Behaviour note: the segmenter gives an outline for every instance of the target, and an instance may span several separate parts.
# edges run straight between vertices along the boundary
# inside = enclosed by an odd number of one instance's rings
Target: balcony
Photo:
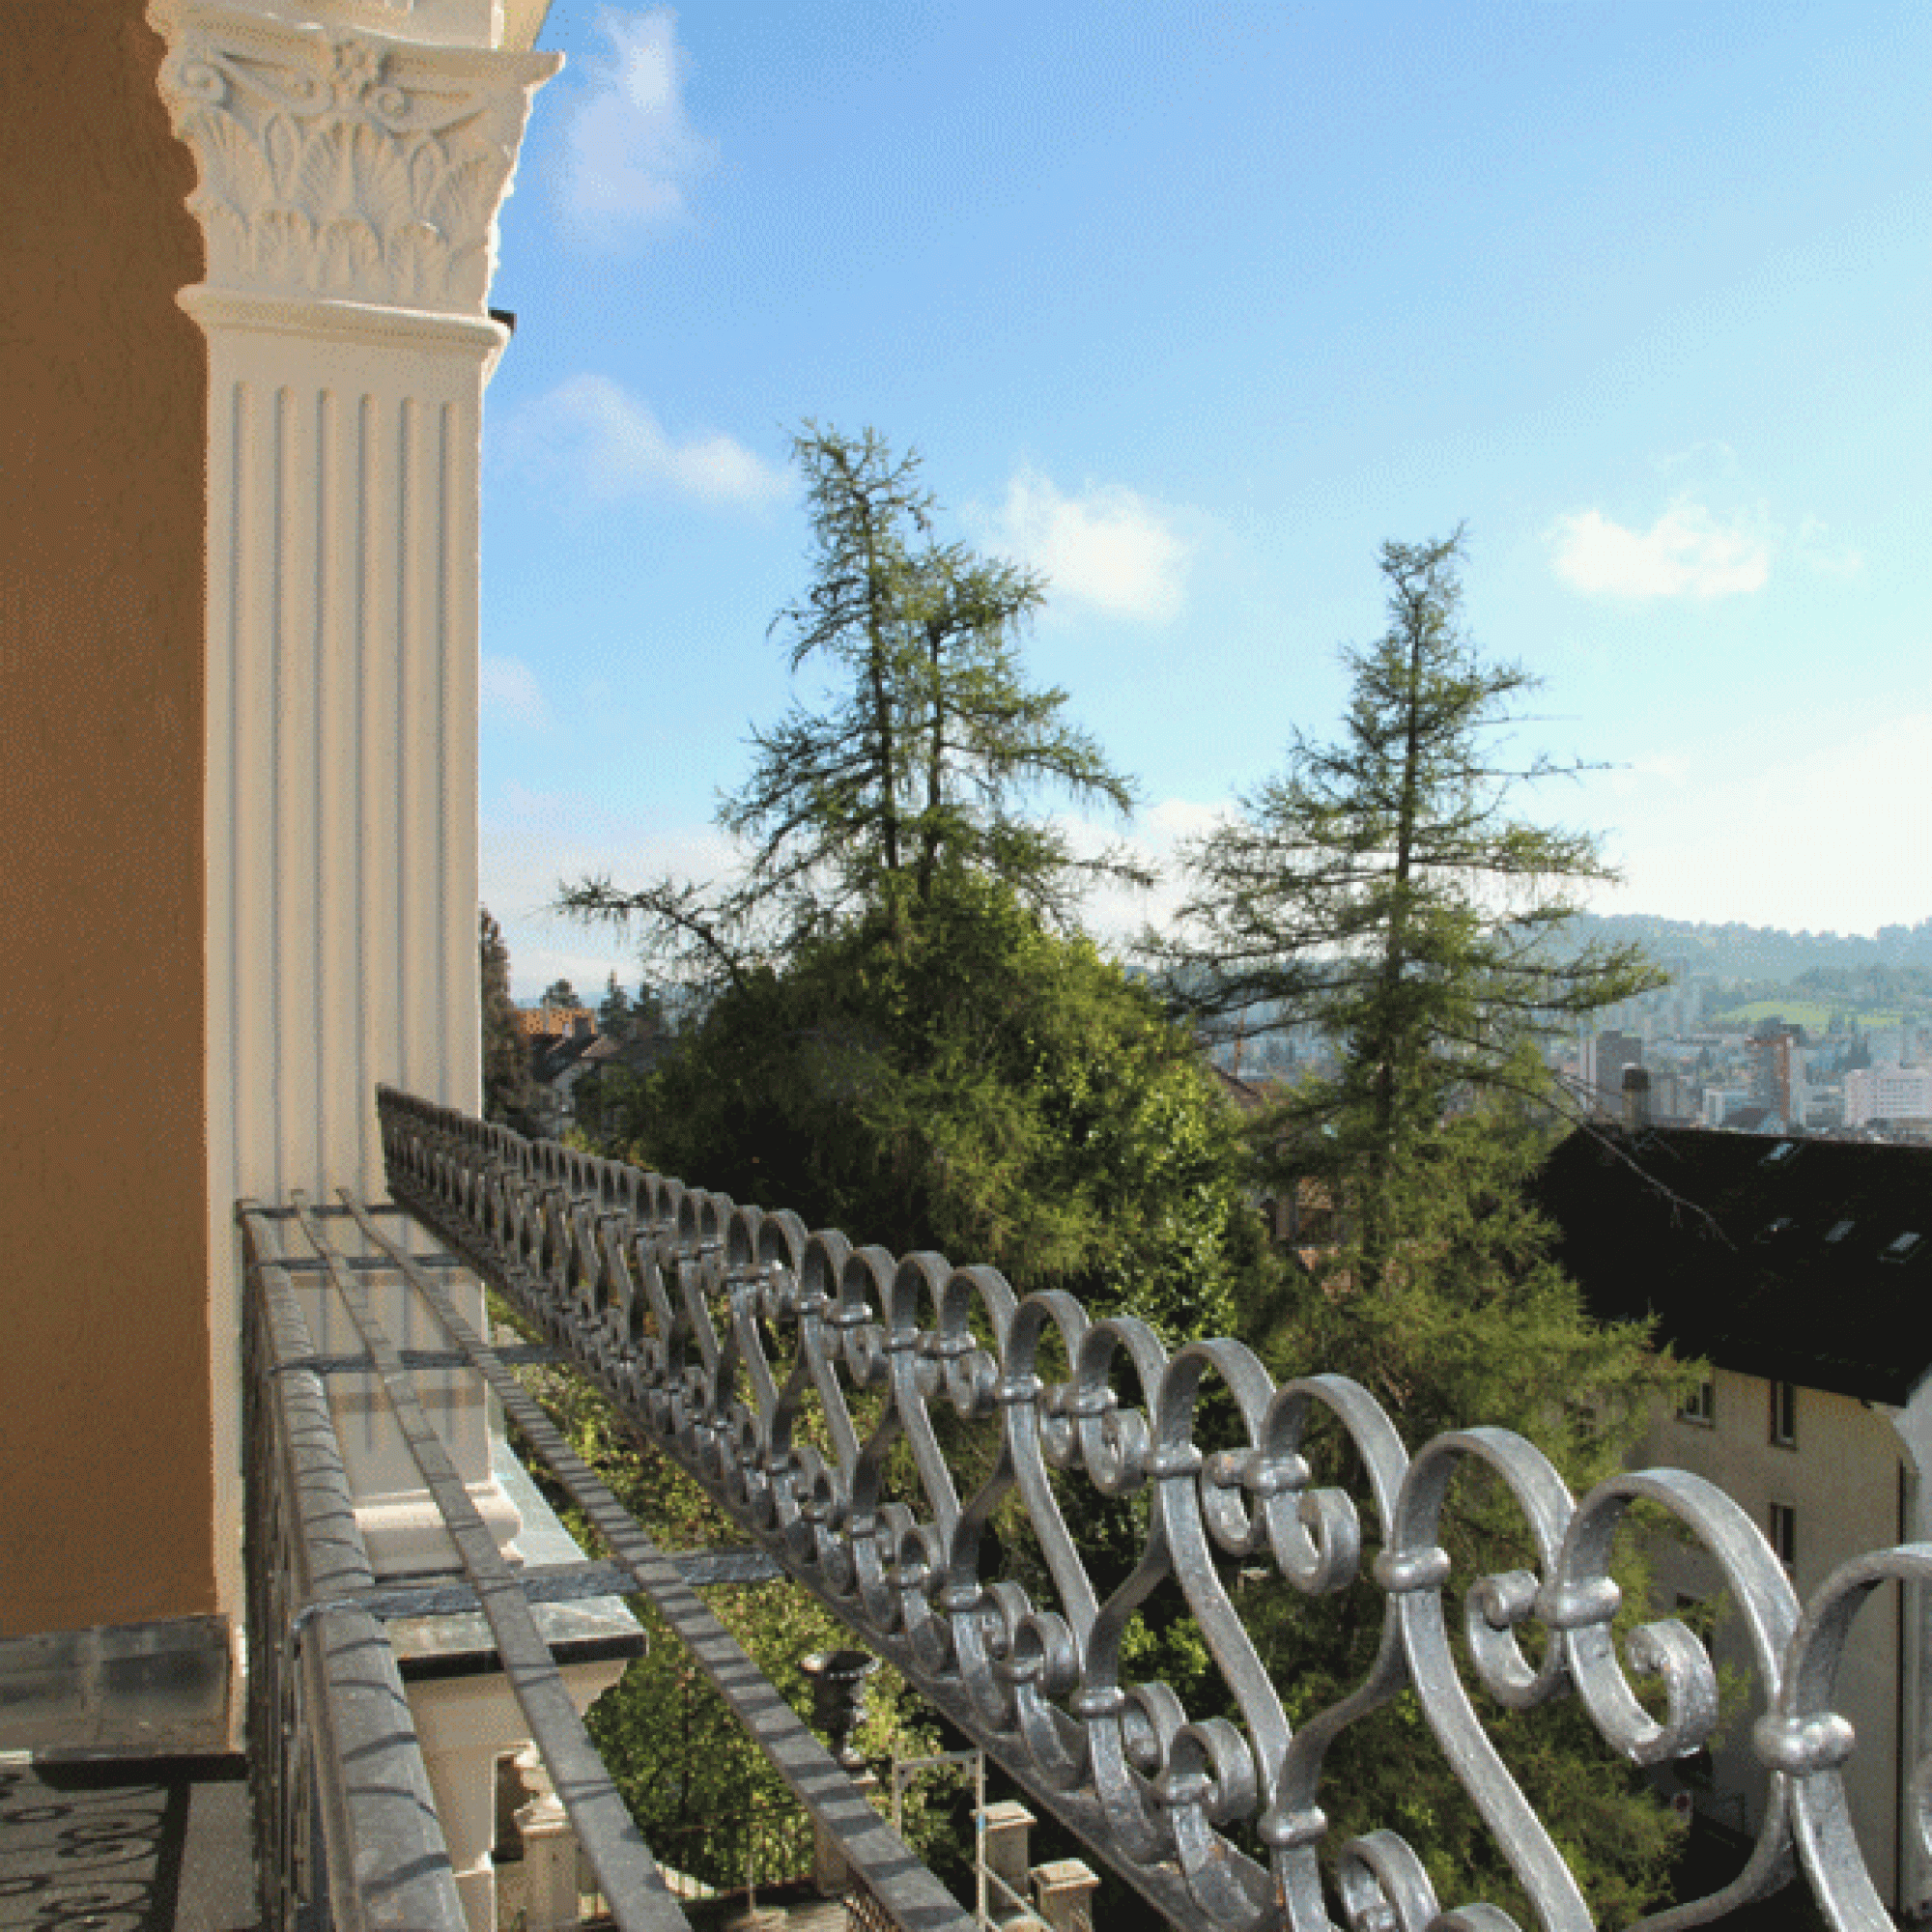
[[[1761,1786],[1736,1880],[1657,1923],[1687,1924],[1806,1890],[1838,1927],[1876,1928],[1932,1899],[1922,1547],[1877,1551],[1795,1588],[1758,1523],[1715,1485],[1662,1468],[1571,1498],[1525,1442],[1479,1429],[1409,1446],[1358,1388],[1317,1374],[1279,1387],[1237,1344],[1203,1341],[1171,1356],[1146,1331],[920,1255],[900,1260],[668,1180],[567,1154],[390,1091],[377,1150],[368,1083],[378,1073],[454,1102],[475,1094],[476,466],[485,381],[507,344],[483,286],[526,114],[557,57],[531,51],[542,5],[107,1],[29,11],[14,151],[28,159],[15,469],[12,957],[23,1013],[74,969],[129,991],[81,1041],[66,1018],[19,1028],[12,1091],[9,1530],[0,1574],[11,1644],[0,1713],[78,1757],[0,1755],[0,1923],[472,1925],[496,1911],[490,1777],[458,1780],[444,1722],[469,1685],[535,1746],[617,1923],[674,1925],[681,1912],[585,1747],[578,1706],[635,1642],[621,1602],[641,1591],[678,1627],[859,1878],[862,1917],[936,1929],[961,1918],[815,1738],[711,1621],[683,1567],[608,1503],[525,1402],[478,1315],[487,1282],[700,1481],[756,1547],[1002,1764],[1017,1787],[1171,1919],[1212,1927],[1501,1932],[1494,1902],[1436,1897],[1420,1845],[1381,1830],[1340,1843],[1323,1817],[1336,1744],[1409,1693],[1542,1925],[1578,1932],[1591,1917],[1556,1843],[1495,1750],[1487,1712],[1581,1709],[1610,1753],[1658,1769],[1697,1763],[1722,1700],[1703,1644],[1668,1613],[1619,1638],[1606,1550],[1634,1503],[1675,1520],[1732,1600],[1757,1721],[1731,1724]],[[1382,1634],[1375,1668],[1343,1702],[1290,1721],[1243,1607],[1265,1601],[1315,1617],[1346,1598]],[[292,184],[260,158],[348,137],[385,156],[383,246],[345,258],[325,169]],[[1531,1561],[1495,1577],[1455,1577],[1436,1534],[1453,1485],[1480,1465],[1512,1500]],[[1211,1716],[1122,1662],[1122,1631],[1157,1593],[1199,1627],[1221,1681]],[[598,1561],[554,1547],[494,1440],[487,1391],[514,1413],[610,1545]],[[1142,1545],[1126,1582],[1102,1590],[1055,1501],[1081,1489],[1136,1500]],[[1857,1817],[1877,1741],[1846,1717],[1858,1698],[1899,1714],[1886,1843]],[[231,1620],[246,1598],[247,1784],[226,1776]],[[411,145],[458,102],[459,198]],[[404,278],[434,188],[443,271]],[[1904,1599],[1895,1654],[1870,1658],[1873,1597]],[[994,1533],[1016,1523],[1035,1559],[1023,1578],[994,1557]],[[118,1737],[97,1716],[109,1692],[134,1715]],[[1922,1413],[1905,1473],[1932,1468]],[[1321,1432],[1354,1460],[1322,1469]],[[230,1251],[238,1194],[248,1265]]]
[[[1858,1610],[1876,1590],[1932,1579],[1932,1548],[1906,1545],[1843,1565],[1802,1604],[1763,1533],[1720,1489],[1670,1468],[1625,1474],[1574,1500],[1526,1440],[1476,1428],[1406,1451],[1388,1419],[1355,1384],[1321,1375],[1276,1386],[1236,1342],[1194,1342],[1172,1355],[1133,1321],[1093,1321],[1064,1295],[1015,1296],[994,1272],[881,1251],[384,1089],[379,1100],[391,1200],[240,1204],[246,1267],[249,1775],[263,1925],[479,1927],[495,1913],[472,1800],[437,1787],[424,1660],[462,1652],[505,1682],[613,1924],[668,1932],[689,1920],[584,1735],[585,1665],[611,1674],[627,1649],[624,1596],[647,1597],[729,1703],[850,1874],[856,1917],[919,1932],[963,1932],[971,1918],[890,1832],[841,1763],[789,1707],[696,1594],[704,1559],[660,1551],[549,1422],[513,1373],[519,1356],[554,1353],[576,1366],[719,1502],[753,1547],[824,1605],[1170,1922],[1249,1932],[1280,1924],[1324,1932],[1332,1916],[1364,1932],[1512,1925],[1493,1900],[1437,1898],[1418,1847],[1389,1830],[1332,1843],[1321,1804],[1332,1746],[1378,1706],[1409,1690],[1543,1926],[1581,1932],[1594,1919],[1555,1840],[1499,1756],[1476,1702],[1525,1712],[1577,1699],[1610,1753],[1662,1769],[1705,1749],[1724,1700],[1706,1646],[1670,1615],[1616,1632],[1611,1540],[1634,1506],[1667,1515],[1717,1568],[1748,1638],[1765,1799],[1738,1876],[1650,1922],[1698,1924],[1798,1885],[1846,1932],[1892,1922],[1846,1796],[1859,1741],[1838,1694]],[[505,1553],[448,1445],[461,1410],[424,1398],[456,1375],[476,1378],[593,1525],[609,1554]],[[1236,1601],[1258,1588],[1313,1603],[1350,1587],[1378,1598],[1383,1638],[1371,1675],[1341,1702],[1292,1727]],[[371,1564],[345,1444],[348,1387],[379,1389],[450,1551],[445,1574],[396,1579]],[[1179,1591],[1214,1658],[1229,1715],[1192,1717],[1166,1685],[1135,1682],[1120,1659],[1126,1619],[1157,1591]],[[1436,1534],[1459,1468],[1486,1467],[1520,1510],[1536,1569],[1459,1580]],[[1055,1500],[1067,1482],[1145,1498],[1139,1564],[1103,1601]],[[492,1347],[467,1301],[481,1281],[546,1338],[537,1350]],[[981,1560],[1018,1510],[1040,1554],[1033,1590]],[[400,1290],[440,1331],[434,1348],[399,1346],[378,1302]],[[1318,1415],[1353,1448],[1355,1481],[1324,1480],[1312,1465]],[[975,1493],[954,1487],[972,1432],[989,1445]],[[319,1348],[312,1317],[327,1304],[355,1347]],[[1448,1598],[1463,1585],[1467,1611],[1456,1635]]]

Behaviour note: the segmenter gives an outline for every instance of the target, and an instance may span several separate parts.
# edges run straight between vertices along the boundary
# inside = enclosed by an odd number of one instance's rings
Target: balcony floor
[[[258,1921],[250,1835],[249,1789],[239,1758],[37,1761],[22,1753],[0,1754],[0,1932],[43,1932],[46,1927],[93,1928],[93,1932],[252,1932]]]

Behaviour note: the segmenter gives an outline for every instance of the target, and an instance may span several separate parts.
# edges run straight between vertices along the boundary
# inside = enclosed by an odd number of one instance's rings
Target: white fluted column
[[[380,1079],[474,1111],[479,1101],[476,799],[478,471],[482,389],[508,334],[486,311],[497,207],[509,185],[532,95],[560,58],[525,50],[542,11],[522,0],[254,0],[252,5],[153,0],[149,15],[168,44],[159,89],[201,177],[189,203],[207,239],[207,278],[180,296],[209,340],[206,808],[207,1081],[217,1445],[229,1601],[239,1600],[238,1402],[230,1354],[240,1320],[231,1213],[236,1198],[384,1192],[372,1096]],[[340,1427],[379,1569],[431,1568],[448,1556],[379,1398],[357,1378],[336,1378]],[[507,1534],[516,1518],[493,1484],[488,1406],[469,1378],[451,1377],[431,1397],[464,1475]],[[381,1306],[399,1344],[438,1342],[392,1294]],[[314,1311],[324,1350],[355,1347],[326,1299]]]

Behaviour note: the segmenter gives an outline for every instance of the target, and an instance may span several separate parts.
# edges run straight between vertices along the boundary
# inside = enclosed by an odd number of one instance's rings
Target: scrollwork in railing
[[[1662,1512],[1714,1561],[1747,1639],[1763,1715],[1750,1737],[1770,1788],[1754,1848],[1733,1882],[1644,1921],[1651,1932],[1705,1922],[1782,1886],[1799,1864],[1839,1932],[1891,1924],[1852,1829],[1843,1773],[1857,1741],[1834,1702],[1847,1632],[1859,1607],[1881,1584],[1932,1582],[1932,1546],[1907,1546],[1842,1567],[1802,1610],[1781,1564],[1746,1512],[1706,1480],[1670,1468],[1616,1475],[1577,1500],[1540,1450],[1511,1432],[1470,1427],[1408,1449],[1366,1389],[1330,1374],[1277,1383],[1246,1347],[1221,1338],[1169,1350],[1137,1320],[1095,1320],[1064,1293],[1017,1295],[996,1270],[853,1246],[843,1236],[383,1090],[379,1098],[392,1193],[498,1286],[855,1632],[1164,1909],[1229,1932],[1329,1932],[1331,1897],[1353,1932],[1518,1932],[1493,1902],[1439,1900],[1416,1848],[1388,1829],[1334,1845],[1320,1801],[1325,1758],[1349,1727],[1409,1690],[1547,1932],[1584,1932],[1594,1921],[1575,1877],[1481,1722],[1467,1681],[1512,1712],[1576,1698],[1607,1747],[1640,1767],[1698,1752],[1719,1722],[1719,1676],[1703,1641],[1672,1616],[1622,1627],[1610,1558],[1620,1523],[1635,1505]],[[1225,1579],[1259,1566],[1305,1598],[1330,1597],[1368,1576],[1381,1596],[1380,1644],[1359,1684],[1328,1708],[1293,1726]],[[1129,1679],[1122,1649],[1137,1610],[1160,1590],[1180,1592],[1239,1717],[1191,1717],[1170,1687]],[[1444,1517],[1454,1485],[1474,1468],[1513,1512],[1535,1566],[1469,1579],[1453,1629]],[[1132,1571],[1102,1598],[1055,1492],[1075,1478],[1104,1496],[1144,1498],[1142,1541]],[[1053,1602],[981,1567],[999,1517],[1021,1509]],[[1318,1479],[1314,1437],[1349,1446],[1374,1524],[1349,1490]],[[937,1417],[988,1441],[967,1493]],[[1932,1856],[1932,1767],[1920,1767],[1911,1825]],[[1203,1448],[1199,1422],[1208,1403],[1232,1447]]]

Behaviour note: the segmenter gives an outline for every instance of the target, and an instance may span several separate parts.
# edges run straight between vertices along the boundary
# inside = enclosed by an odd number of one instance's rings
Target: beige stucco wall
[[[154,83],[162,52],[136,0],[14,0],[0,85],[0,1007],[7,1018],[7,1074],[0,1091],[0,1635],[185,1614],[214,1608],[203,1067],[202,838],[204,346],[173,295],[201,274],[201,239],[183,203],[195,185],[191,159],[171,134]]]
[[[1900,1541],[1901,1442],[1887,1412],[1850,1398],[1803,1387],[1798,1390],[1796,1447],[1784,1448],[1770,1442],[1770,1383],[1719,1369],[1715,1376],[1715,1421],[1710,1427],[1671,1414],[1656,1421],[1643,1460],[1686,1468],[1718,1484],[1769,1534],[1771,1506],[1777,1503],[1796,1511],[1796,1586],[1801,1602],[1809,1598],[1838,1564]],[[1899,1629],[1896,1591],[1888,1588],[1870,1597],[1853,1629],[1835,1707],[1854,1723],[1859,1745],[1846,1772],[1855,1823],[1868,1862],[1888,1899],[1896,1901]],[[1713,1758],[1714,1816],[1735,1826],[1760,1815],[1766,1778],[1750,1753],[1750,1725],[1762,1708],[1755,1703],[1733,1714]],[[1670,1555],[1658,1564],[1659,1585],[1702,1599],[1719,1581],[1716,1565],[1698,1555]],[[1719,1629],[1719,1653],[1743,1667],[1749,1654],[1740,1631]]]

